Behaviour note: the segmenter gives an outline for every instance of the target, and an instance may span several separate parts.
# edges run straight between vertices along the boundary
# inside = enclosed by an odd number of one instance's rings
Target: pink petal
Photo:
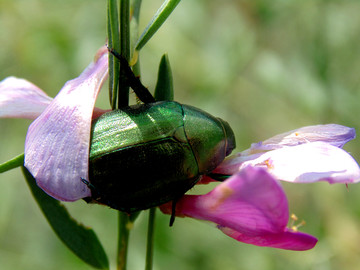
[[[240,172],[219,185],[209,193],[205,195],[185,195],[176,205],[176,215],[211,221],[217,224],[219,229],[240,241],[256,245],[278,247],[288,249],[304,248],[303,240],[301,234],[297,237],[292,236],[295,232],[288,232],[286,226],[289,218],[288,211],[288,204],[284,191],[275,179],[264,170],[258,168],[254,168],[249,166]],[[171,204],[167,204],[160,207],[166,213],[171,213]],[[313,247],[315,243],[308,245],[307,249]]]
[[[327,181],[330,183],[354,183],[360,181],[360,168],[356,161],[345,151],[340,148],[321,142],[313,142],[292,147],[288,147],[267,152],[255,159],[244,162],[240,167],[240,170],[250,165],[254,166],[267,168],[270,173],[276,178],[283,181],[305,183],[321,181]]]
[[[227,227],[218,227],[222,232],[238,241],[259,246],[263,246],[283,249],[301,251],[312,249],[316,245],[317,239],[311,235],[299,232],[294,232],[287,230],[284,232],[277,234],[271,234],[265,237],[264,236],[260,237],[250,237],[247,235],[234,230]]]
[[[90,64],[79,77],[67,82],[59,93],[45,110],[30,126],[27,135],[25,145],[25,165],[32,174],[41,188],[50,195],[57,199],[67,201],[74,201],[81,198],[90,196],[90,191],[86,185],[80,181],[81,177],[88,179],[88,166],[91,120],[95,101],[104,81],[107,77],[108,65],[107,53],[102,52],[95,63]]]
[[[261,151],[265,151],[277,149],[281,148],[285,146],[294,146],[310,142],[318,142],[316,141],[326,142],[337,147],[344,147],[342,146],[356,137],[355,129],[335,124],[328,124],[326,125],[318,125],[302,127],[298,129],[277,135],[271,138],[259,143],[253,144],[250,149],[246,150],[243,154],[248,154],[255,153]]]
[[[249,160],[253,160],[263,155],[264,153],[262,152],[254,154],[249,155],[243,154],[243,152],[239,153],[237,153],[233,155],[229,156],[216,168],[211,172],[214,173],[229,175],[232,175],[238,172],[243,164]]]
[[[215,182],[217,181],[208,176],[204,175],[203,174],[197,183],[196,183],[197,185],[204,184],[204,185],[207,184],[214,182]]]
[[[34,119],[38,117],[45,109],[50,103],[53,99],[48,96],[39,88],[33,84],[25,80],[14,77],[9,77],[0,82],[0,118],[23,118]]]
[[[92,119],[96,119],[102,115],[103,114],[112,110],[106,110],[95,107],[93,112]]]

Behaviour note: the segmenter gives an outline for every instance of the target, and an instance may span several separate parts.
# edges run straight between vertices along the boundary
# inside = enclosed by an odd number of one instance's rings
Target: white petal
[[[327,181],[330,183],[354,183],[360,181],[360,168],[356,161],[345,151],[340,148],[321,142],[314,142],[291,147],[287,147],[267,152],[256,159],[244,162],[239,169],[241,169],[248,165],[264,167],[268,169],[271,174],[278,179],[284,181],[304,183],[323,181]]]
[[[319,141],[328,143],[337,147],[343,147],[344,144],[355,138],[355,129],[340,125],[334,124],[328,124],[326,125],[318,125],[302,127],[301,128],[277,135],[262,142],[257,143],[252,145],[250,149],[244,151],[243,154],[246,155],[262,151],[265,151],[277,149],[287,146],[294,146],[306,143]]]
[[[88,166],[90,137],[91,119],[96,98],[99,91],[103,83],[107,76],[108,66],[108,58],[106,52],[94,63],[90,64],[84,72],[79,77],[67,82],[53,101],[46,109],[30,126],[27,134],[25,146],[25,164],[36,180],[38,185],[47,193],[57,199],[65,201],[73,201],[82,198],[91,196],[89,188],[81,181],[81,177],[88,179]]]
[[[13,77],[9,77],[0,82],[0,118],[21,118],[36,119],[45,109],[50,103],[53,99],[48,96],[39,88],[33,84],[26,80]]]

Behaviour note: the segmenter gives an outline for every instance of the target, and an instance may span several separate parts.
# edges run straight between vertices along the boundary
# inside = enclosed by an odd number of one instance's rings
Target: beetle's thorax
[[[187,138],[193,150],[194,155],[197,160],[200,174],[205,174],[216,168],[235,147],[235,142],[234,135],[228,123],[201,110],[191,106],[183,105],[184,115],[184,127]]]

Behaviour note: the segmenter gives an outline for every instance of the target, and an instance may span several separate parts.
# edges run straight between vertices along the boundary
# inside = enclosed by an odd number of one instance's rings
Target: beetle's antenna
[[[124,68],[125,73],[128,81],[129,86],[132,88],[140,100],[145,103],[152,103],[156,101],[155,99],[146,87],[143,85],[138,77],[136,77],[129,65],[128,61],[120,54],[113,49],[108,47],[109,52],[115,56],[119,61],[122,68]]]

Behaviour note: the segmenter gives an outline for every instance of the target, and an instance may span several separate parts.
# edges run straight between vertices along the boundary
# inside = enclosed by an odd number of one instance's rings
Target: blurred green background
[[[250,144],[301,126],[325,123],[338,123],[359,129],[360,99],[360,1],[303,0],[189,1],[183,0],[166,23],[141,52],[142,81],[151,89],[155,87],[158,63],[162,54],[167,51],[173,69],[176,100],[201,108],[228,121],[236,133],[238,151],[248,148]],[[355,270],[360,268],[360,186],[330,185],[323,183],[300,185],[284,183],[292,212],[307,223],[301,230],[319,237],[319,243],[313,250],[302,252],[287,251],[253,246],[237,242],[205,223],[190,219],[177,219],[173,228],[168,227],[169,217],[158,213],[154,269],[227,269],[277,269]],[[0,0],[0,80],[11,75],[28,79],[46,91],[50,96],[54,96],[66,81],[77,76],[90,62],[98,48],[106,42],[106,0],[92,0]],[[91,269],[65,248],[51,230],[32,197],[19,169],[0,175],[0,269]],[[114,270],[117,235],[117,211],[95,205],[89,206],[80,201],[65,204],[73,216],[96,231],[105,248]],[[29,120],[0,119],[0,163],[22,152]],[[147,215],[146,211],[137,221],[131,237],[128,269],[143,269],[144,264]],[[142,30],[163,1],[143,1],[141,17]],[[356,140],[345,147],[360,161],[360,141]],[[98,101],[100,107],[109,108],[107,91],[103,91]]]

